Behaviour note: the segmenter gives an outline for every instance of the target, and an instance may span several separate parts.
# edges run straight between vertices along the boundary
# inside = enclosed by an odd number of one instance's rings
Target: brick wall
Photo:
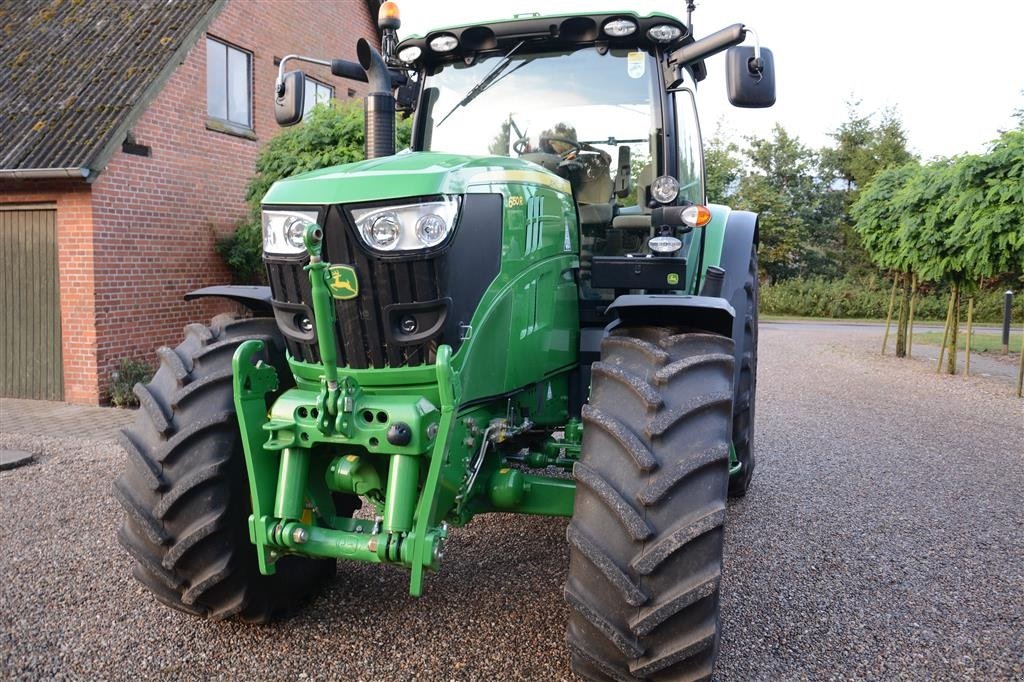
[[[252,53],[255,140],[207,129],[206,78],[206,36],[202,36],[132,130],[135,143],[151,147],[151,156],[145,157],[117,152],[92,186],[92,227],[70,238],[70,244],[85,243],[91,233],[95,285],[81,289],[93,293],[94,327],[65,352],[66,367],[84,365],[92,370],[92,379],[79,386],[79,377],[66,376],[69,401],[92,403],[105,388],[108,375],[120,358],[130,357],[152,360],[154,348],[179,342],[183,325],[204,319],[231,306],[222,302],[186,303],[180,297],[189,290],[230,281],[230,274],[214,250],[215,237],[229,233],[246,212],[244,192],[260,146],[279,131],[273,117],[273,87],[278,72],[273,60],[294,52],[322,58],[355,58],[355,43],[361,35],[376,40],[374,24],[362,0],[230,0],[206,33]],[[339,101],[363,96],[365,85],[332,77],[324,67],[292,65],[333,86]],[[88,270],[75,248],[61,243],[61,261]],[[91,358],[91,365],[78,358]]]

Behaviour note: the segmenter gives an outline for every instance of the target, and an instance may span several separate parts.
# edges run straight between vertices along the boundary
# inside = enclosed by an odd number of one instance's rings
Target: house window
[[[334,96],[334,88],[313,79],[307,76],[305,80],[304,107],[304,116],[315,106],[320,104],[329,102]]]
[[[211,38],[207,38],[207,100],[209,117],[244,130],[252,130],[252,109],[251,84],[252,62],[251,54]]]

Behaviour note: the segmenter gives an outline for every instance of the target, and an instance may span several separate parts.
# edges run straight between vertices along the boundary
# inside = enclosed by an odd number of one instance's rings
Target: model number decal
[[[510,208],[519,207],[523,206],[525,202],[523,197],[518,195],[513,195],[508,197],[507,207]]]

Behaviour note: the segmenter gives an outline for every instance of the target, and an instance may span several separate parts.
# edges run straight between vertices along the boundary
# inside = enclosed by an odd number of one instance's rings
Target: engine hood
[[[262,200],[265,205],[318,205],[362,202],[441,194],[499,191],[494,185],[520,183],[544,185],[571,195],[569,182],[529,161],[504,157],[474,157],[431,152],[403,152],[395,155],[330,167],[297,175],[274,183]]]

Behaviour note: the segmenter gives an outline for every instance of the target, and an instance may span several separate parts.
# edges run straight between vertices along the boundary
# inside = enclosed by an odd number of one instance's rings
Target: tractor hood
[[[261,201],[267,205],[315,205],[353,203],[409,197],[476,192],[489,192],[492,184],[523,183],[543,185],[571,195],[569,182],[529,161],[504,157],[475,157],[429,152],[403,152],[395,155],[316,170],[276,182]]]

